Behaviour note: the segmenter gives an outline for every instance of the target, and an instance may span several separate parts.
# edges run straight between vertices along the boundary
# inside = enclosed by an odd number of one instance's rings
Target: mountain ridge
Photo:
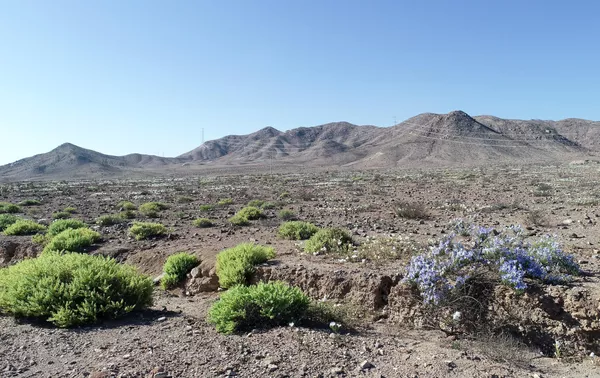
[[[405,166],[457,165],[478,163],[483,164],[520,161],[559,161],[600,152],[600,122],[574,118],[557,121],[547,120],[524,120],[504,119],[490,115],[472,116],[462,111],[453,111],[445,114],[422,113],[390,127],[362,126],[343,121],[308,127],[300,127],[284,131],[269,126],[247,135],[228,135],[218,139],[205,142],[196,148],[176,157],[164,157],[136,153],[120,156],[107,155],[66,142],[49,152],[22,159],[0,167],[0,179],[17,180],[60,177],[92,177],[124,174],[128,172],[163,171],[183,166],[221,166],[234,167],[269,162],[279,164],[297,164],[307,166],[344,166],[354,168],[387,168]]]

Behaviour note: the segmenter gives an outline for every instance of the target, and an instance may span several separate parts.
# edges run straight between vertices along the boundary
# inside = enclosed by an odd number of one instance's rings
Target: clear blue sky
[[[231,134],[247,134],[269,125],[282,130],[337,121],[387,126],[423,112],[444,113],[458,108],[472,115],[490,114],[508,118],[562,119],[572,117],[600,120],[600,1],[507,0],[439,1],[272,0],[156,1],[111,0],[93,1],[0,0],[0,165],[50,150],[66,141],[115,156],[133,152],[175,156],[201,145],[201,128],[207,141]]]

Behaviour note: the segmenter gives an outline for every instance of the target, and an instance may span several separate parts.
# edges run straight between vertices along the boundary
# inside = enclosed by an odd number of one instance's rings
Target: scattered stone
[[[159,322],[162,322],[166,320],[166,317],[162,316],[164,317],[160,317],[156,320]]]
[[[375,367],[372,363],[367,360],[364,361],[359,364],[361,370],[367,370]]]

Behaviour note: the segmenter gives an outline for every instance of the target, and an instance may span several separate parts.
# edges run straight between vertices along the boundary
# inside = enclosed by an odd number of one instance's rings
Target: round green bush
[[[10,214],[0,214],[0,231],[3,231],[10,226],[19,220],[20,218],[14,215]]]
[[[255,220],[261,218],[263,215],[262,211],[258,208],[253,206],[246,206],[236,213],[236,215],[245,218],[249,220]]]
[[[160,236],[164,235],[168,232],[165,226],[159,223],[135,222],[129,230],[129,233],[137,240],[147,239],[151,237]]]
[[[70,212],[62,211],[58,211],[60,212],[55,212],[52,214],[52,218],[55,219],[67,219],[71,218],[71,214]]]
[[[53,237],[46,246],[43,251],[44,254],[50,251],[55,251],[59,252],[63,251],[74,252],[83,252],[85,248],[100,240],[100,234],[97,232],[87,228],[79,228],[75,229],[68,229]]]
[[[198,218],[193,221],[193,225],[200,228],[204,228],[211,227],[213,226],[213,222],[210,219],[206,218]]]
[[[343,253],[347,252],[352,242],[351,236],[343,229],[335,228],[329,228],[325,229],[321,229],[305,242],[304,248],[305,252],[312,253]]]
[[[31,235],[43,232],[46,230],[46,227],[34,221],[30,220],[23,219],[19,219],[11,225],[7,227],[4,231],[4,235]]]
[[[275,257],[275,252],[273,248],[253,244],[255,243],[243,243],[225,250],[217,254],[216,263],[216,273],[219,278],[219,285],[224,288],[232,287],[236,285],[245,284],[254,272],[254,266],[265,262],[269,259]]]
[[[290,221],[282,224],[279,228],[278,232],[279,236],[285,239],[296,240],[304,240],[309,238],[313,235],[319,231],[319,228],[313,224],[308,222],[298,221]]]
[[[180,252],[168,257],[163,267],[164,276],[161,280],[161,284],[164,289],[170,288],[178,284],[185,279],[186,274],[199,264],[200,262],[197,257],[185,252]]]
[[[31,317],[40,318],[59,327],[67,327],[95,323],[102,319],[117,318],[135,310],[140,310],[152,304],[153,283],[151,279],[138,273],[134,267],[120,264],[111,258],[75,253],[61,254],[50,252],[33,259],[28,259],[7,268],[0,269],[0,309],[4,312],[19,317]]]
[[[51,223],[48,227],[47,236],[51,237],[55,236],[64,231],[68,229],[86,228],[87,226],[83,221],[76,219],[60,219],[62,220],[57,220]]]
[[[309,299],[299,288],[290,286],[282,282],[274,282],[262,283],[252,286],[236,286],[221,295],[220,299],[210,308],[208,315],[208,321],[216,326],[218,332],[229,334],[244,329],[275,326],[301,320],[305,315],[310,303]]]
[[[0,202],[0,214],[7,213],[17,213],[21,212],[21,210],[19,206],[11,203],[5,202]]]

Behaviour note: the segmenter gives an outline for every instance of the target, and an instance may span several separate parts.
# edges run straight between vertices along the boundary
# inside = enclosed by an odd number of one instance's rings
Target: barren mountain
[[[141,170],[160,167],[176,162],[176,159],[159,157],[150,155],[132,154],[121,156],[106,155],[92,150],[82,148],[69,143],[64,143],[50,152],[37,155],[0,167],[0,179],[5,180],[16,180],[38,178],[52,178],[56,179],[71,178],[81,178],[119,175],[132,170]]]
[[[579,119],[569,119],[558,121],[526,120],[511,120],[488,116],[472,117],[460,110],[445,114],[423,113],[392,127],[358,126],[343,121],[312,127],[301,127],[284,132],[268,127],[248,135],[231,135],[204,143],[196,149],[174,158],[135,154],[120,156],[105,155],[69,144],[63,144],[51,152],[20,160],[0,168],[0,180],[43,179],[117,175],[133,171],[162,171],[177,167],[179,173],[197,165],[209,164],[214,167],[235,167],[248,164],[299,164],[309,167],[344,166],[355,168],[385,168],[410,166],[477,165],[498,163],[568,161],[600,153],[600,123]]]

